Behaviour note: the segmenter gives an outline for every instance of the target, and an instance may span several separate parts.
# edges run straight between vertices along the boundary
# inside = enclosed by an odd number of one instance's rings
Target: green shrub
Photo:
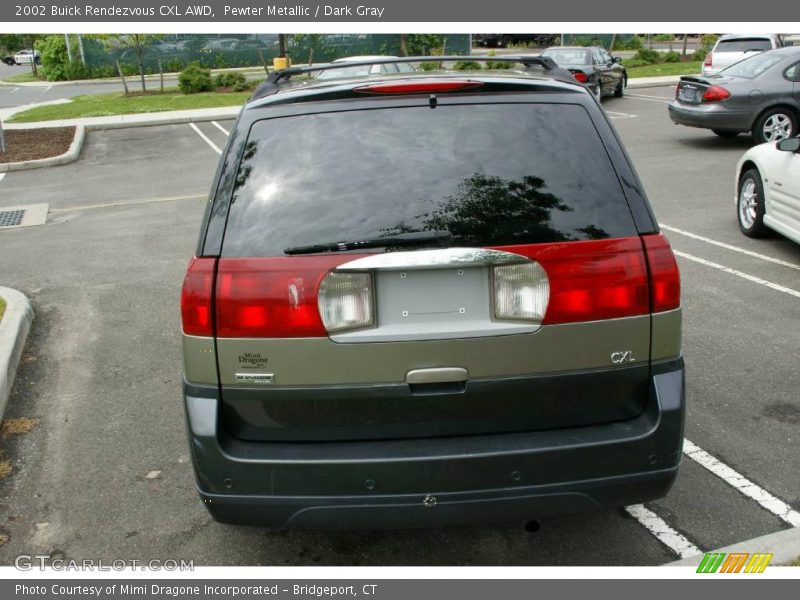
[[[673,63],[680,62],[680,53],[673,51],[669,51],[663,55],[664,62]]]
[[[626,59],[624,62],[624,66],[627,68],[634,68],[639,67],[646,66],[650,64],[649,62],[636,59]]]
[[[713,34],[703,34],[700,39],[698,47],[693,56],[694,60],[704,60],[706,55],[709,53],[714,46],[717,40],[717,36]]]
[[[673,40],[674,36],[671,34],[665,33],[661,33],[663,34],[656,34],[653,39],[658,42],[669,42]]]
[[[214,79],[214,86],[218,88],[224,87],[225,88],[233,88],[233,89],[246,83],[246,79],[243,73],[236,71],[229,71],[227,72],[219,73]]]
[[[639,50],[645,47],[641,39],[637,35],[633,35],[627,42],[627,49],[632,50]]]
[[[459,61],[454,64],[453,69],[456,70],[482,70],[482,66],[479,62],[473,61]]]
[[[510,62],[487,61],[485,68],[488,70],[505,70],[514,68],[515,64]]]
[[[211,75],[209,70],[204,68],[197,64],[192,64],[179,73],[179,88],[185,94],[196,93],[213,90]]]
[[[635,59],[644,61],[651,64],[662,62],[662,58],[660,53],[658,51],[646,48],[639,49],[634,57]]]
[[[419,64],[419,69],[423,71],[432,71],[440,69],[438,63],[426,62],[424,62]]]
[[[62,81],[68,79],[67,68],[69,63],[68,58],[65,40],[63,35],[48,35],[36,42],[36,50],[40,53],[42,62],[41,71],[45,78],[49,81]]]

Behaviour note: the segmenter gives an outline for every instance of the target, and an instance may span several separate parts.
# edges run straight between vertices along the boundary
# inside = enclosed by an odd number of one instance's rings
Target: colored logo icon
[[[763,573],[773,557],[773,553],[706,553],[697,569],[696,573]]]

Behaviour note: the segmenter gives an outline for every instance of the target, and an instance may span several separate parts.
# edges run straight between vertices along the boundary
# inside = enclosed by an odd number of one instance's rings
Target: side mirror
[[[782,140],[777,143],[778,150],[788,152],[797,153],[800,149],[800,137],[794,137]]]
[[[612,56],[612,62],[615,63],[620,63],[622,62],[622,58],[618,56],[614,56],[613,58]]]

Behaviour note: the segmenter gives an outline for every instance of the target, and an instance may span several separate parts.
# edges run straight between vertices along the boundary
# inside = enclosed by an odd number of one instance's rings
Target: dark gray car
[[[775,141],[797,135],[800,125],[800,47],[788,47],[762,53],[743,60],[712,76],[683,76],[676,90],[676,98],[669,105],[670,118],[677,124],[710,129],[716,134],[723,137],[731,137],[743,132],[750,132],[757,143]]]

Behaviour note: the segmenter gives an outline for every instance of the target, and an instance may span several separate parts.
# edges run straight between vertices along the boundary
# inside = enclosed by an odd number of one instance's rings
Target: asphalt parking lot
[[[196,565],[362,564],[366,565],[656,565],[800,524],[800,472],[797,468],[800,414],[797,342],[800,337],[800,247],[776,235],[763,240],[746,239],[737,229],[732,178],[737,160],[751,144],[750,138],[721,139],[708,132],[673,126],[665,109],[673,88],[630,89],[628,96],[604,102],[648,191],[654,209],[677,254],[683,278],[684,340],[688,387],[687,452],[678,481],[668,497],[645,506],[543,519],[539,532],[528,533],[518,524],[438,530],[334,533],[276,532],[214,524],[196,497],[183,424],[178,302],[183,271],[194,247],[208,190],[229,122],[90,132],[79,162],[45,170],[13,172],[0,179],[0,206],[48,202],[51,210],[46,225],[0,232],[0,268],[3,284],[24,291],[33,301],[36,317],[6,416],[39,418],[35,431],[1,442],[15,469],[0,485],[0,530],[10,537],[0,549],[0,564],[11,564],[17,554],[48,554],[73,558],[194,559]]]

